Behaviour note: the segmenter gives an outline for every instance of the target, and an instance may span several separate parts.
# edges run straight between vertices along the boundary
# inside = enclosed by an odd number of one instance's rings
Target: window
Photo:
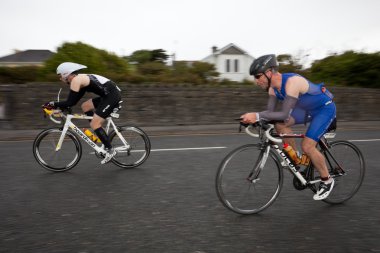
[[[227,59],[226,62],[226,72],[230,72],[230,59]]]
[[[235,72],[239,72],[239,61],[240,60],[236,59],[234,61],[234,68]]]

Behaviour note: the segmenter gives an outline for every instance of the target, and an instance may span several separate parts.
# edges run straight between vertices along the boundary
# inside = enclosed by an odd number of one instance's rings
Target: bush
[[[33,82],[38,81],[39,73],[41,67],[33,66],[25,66],[23,67],[0,67],[0,83],[20,83]]]

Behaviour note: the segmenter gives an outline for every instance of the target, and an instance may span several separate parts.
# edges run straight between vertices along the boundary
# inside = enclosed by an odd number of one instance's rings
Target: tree
[[[163,63],[159,62],[148,62],[140,64],[139,64],[137,68],[138,72],[143,75],[158,75],[168,71],[168,67]]]
[[[41,74],[51,80],[57,80],[55,72],[58,65],[63,62],[74,62],[82,64],[88,67],[88,72],[97,74],[104,75],[116,81],[124,80],[124,78],[128,75],[129,69],[129,65],[127,61],[113,54],[107,52],[107,51],[98,49],[86,44],[79,42],[74,43],[65,43],[57,49],[57,53],[52,57],[45,63],[45,67],[42,69]]]
[[[147,50],[138,50],[134,52],[130,55],[131,56],[126,57],[129,61],[130,62],[134,64],[141,64],[146,63],[151,61],[152,55],[151,51]]]
[[[373,54],[359,53],[352,51],[347,51],[339,55],[333,55],[313,63],[310,70],[312,77],[320,81],[329,82],[333,84],[347,86],[357,86],[379,88],[380,86],[380,52],[374,53]]]
[[[169,57],[163,49],[157,49],[153,50],[138,50],[134,52],[129,56],[127,58],[129,61],[138,64],[143,64],[149,62],[158,62],[165,63],[166,61]]]
[[[207,81],[211,80],[214,78],[219,76],[219,74],[216,70],[214,65],[209,63],[201,62],[196,61],[196,62],[193,63],[190,69],[190,72],[196,75],[202,79],[202,80]]]
[[[282,54],[277,56],[277,61],[278,59],[280,71],[285,73],[290,72],[295,72],[299,73],[302,69],[302,65],[298,63],[297,59],[295,59],[292,55],[288,54]]]
[[[169,57],[166,53],[165,50],[161,49],[155,49],[157,50],[152,50],[151,53],[152,54],[151,61],[155,61],[165,63]]]

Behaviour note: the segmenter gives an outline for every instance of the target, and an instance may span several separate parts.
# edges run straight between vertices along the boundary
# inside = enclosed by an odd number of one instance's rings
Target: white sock
[[[332,183],[333,179],[334,178],[329,177],[331,176],[329,174],[328,180],[324,181],[322,180],[323,183],[328,184]]]

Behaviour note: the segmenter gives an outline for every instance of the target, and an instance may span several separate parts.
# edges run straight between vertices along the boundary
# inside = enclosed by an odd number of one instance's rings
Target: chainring
[[[293,185],[295,188],[296,189],[301,191],[302,190],[306,189],[307,187],[307,185],[303,185],[301,181],[295,176],[294,175],[293,181]],[[301,175],[305,178],[306,177],[306,173],[302,171],[301,173],[300,171]]]

